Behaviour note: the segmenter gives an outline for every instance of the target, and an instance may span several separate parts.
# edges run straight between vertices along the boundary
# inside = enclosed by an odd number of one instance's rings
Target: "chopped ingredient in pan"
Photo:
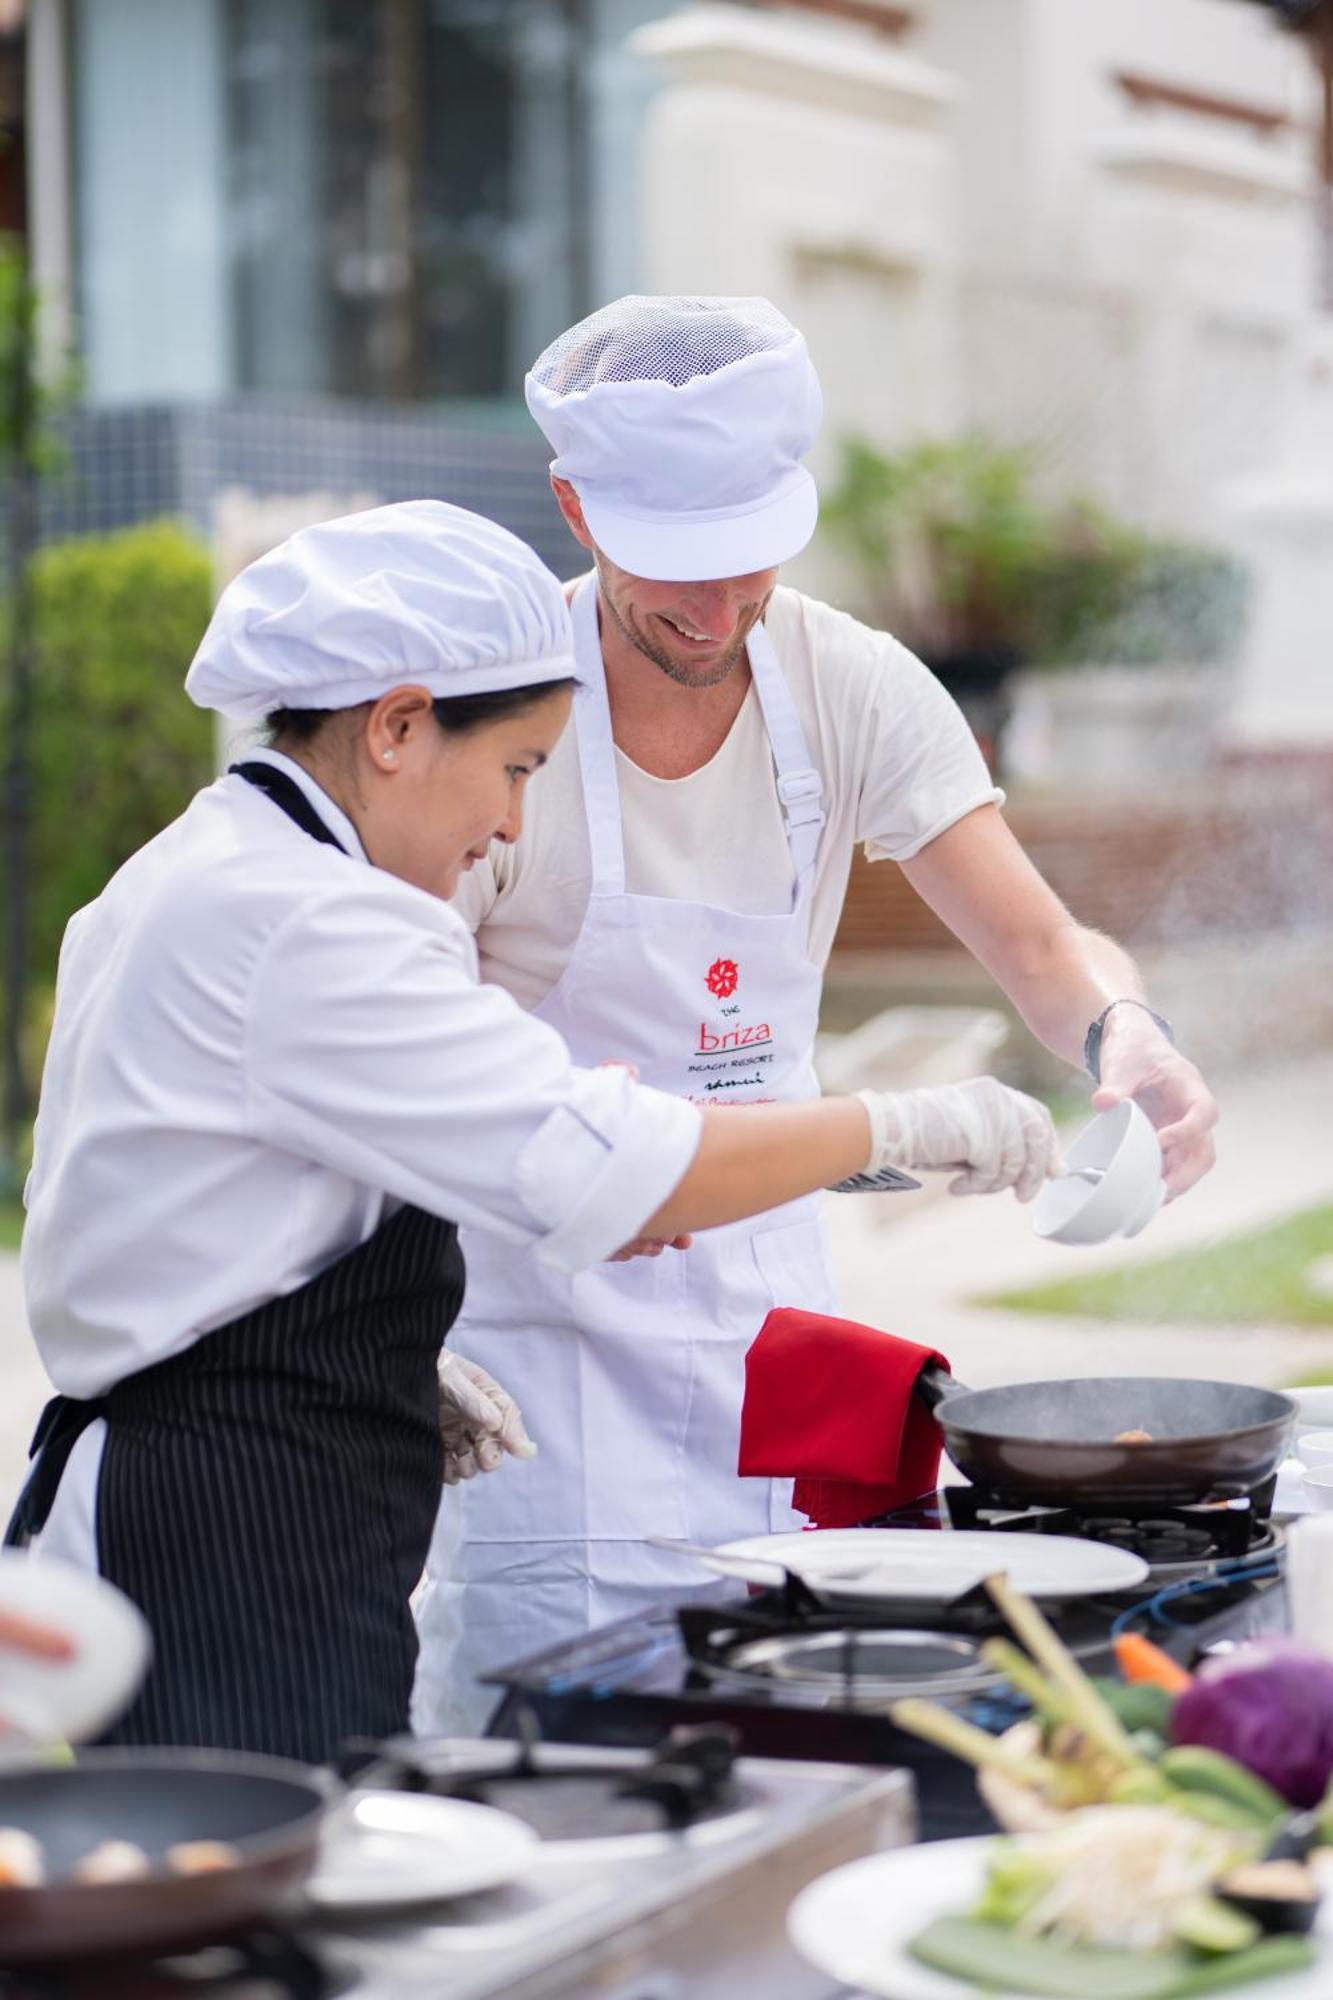
[[[30,1834],[19,1829],[0,1828],[0,1886],[33,1887],[41,1885],[45,1879],[45,1859],[41,1844]]]
[[[99,1844],[72,1866],[69,1880],[87,1886],[128,1882],[154,1875],[156,1866],[148,1854],[135,1844],[111,1838]],[[49,1879],[42,1843],[22,1829],[0,1828],[0,1887],[39,1887]],[[220,1840],[202,1839],[178,1843],[167,1849],[164,1859],[165,1869],[180,1877],[225,1871],[240,1866],[243,1858],[236,1846]]]
[[[239,1865],[241,1858],[239,1851],[229,1843],[213,1840],[198,1840],[176,1844],[168,1849],[165,1857],[168,1868],[177,1875],[195,1875],[222,1871]]]
[[[1132,1428],[1116,1435],[1114,1442],[1125,1444],[1134,1444],[1145,1443],[1153,1441],[1152,1434],[1147,1430],[1140,1428]]]
[[[120,1840],[108,1840],[93,1849],[76,1864],[72,1872],[72,1880],[87,1884],[107,1884],[137,1879],[150,1874],[152,1865],[148,1856],[142,1849],[132,1843]]]

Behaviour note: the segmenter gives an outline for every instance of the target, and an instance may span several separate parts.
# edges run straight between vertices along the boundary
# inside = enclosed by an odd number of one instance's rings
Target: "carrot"
[[[1191,1685],[1193,1676],[1170,1655],[1144,1636],[1133,1632],[1124,1632],[1113,1641],[1115,1658],[1126,1683],[1155,1685],[1173,1694],[1181,1693]]]

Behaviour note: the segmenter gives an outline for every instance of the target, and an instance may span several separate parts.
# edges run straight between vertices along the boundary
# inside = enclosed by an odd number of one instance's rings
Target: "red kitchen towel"
[[[738,1471],[742,1476],[795,1477],[794,1505],[819,1528],[853,1526],[934,1489],[942,1443],[936,1422],[913,1392],[918,1375],[931,1361],[949,1365],[937,1351],[857,1323],[797,1309],[771,1310],[747,1355]]]

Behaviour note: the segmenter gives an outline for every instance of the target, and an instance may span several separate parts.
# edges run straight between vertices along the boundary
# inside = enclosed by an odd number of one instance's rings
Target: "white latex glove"
[[[443,1452],[442,1480],[448,1486],[498,1468],[506,1453],[521,1459],[535,1457],[538,1448],[528,1435],[517,1402],[484,1368],[447,1349],[439,1362],[439,1421]]]
[[[963,1169],[949,1185],[951,1194],[993,1193],[1012,1186],[1020,1201],[1032,1200],[1047,1177],[1059,1170],[1059,1156],[1055,1130],[1045,1106],[987,1076],[960,1084],[898,1092],[858,1091],[871,1119],[872,1151],[867,1171],[875,1172],[889,1166],[905,1169]]]

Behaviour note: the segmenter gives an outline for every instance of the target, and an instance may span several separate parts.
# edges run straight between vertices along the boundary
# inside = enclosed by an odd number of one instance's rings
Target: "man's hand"
[[[694,1237],[690,1234],[683,1234],[670,1239],[643,1237],[632,1240],[605,1260],[611,1262],[629,1261],[640,1256],[657,1257],[667,1248],[683,1251],[691,1247]]]
[[[443,1452],[442,1481],[448,1486],[498,1468],[505,1454],[529,1459],[537,1454],[537,1445],[529,1438],[517,1403],[485,1369],[454,1352],[446,1351],[439,1364],[439,1421]]]
[[[1105,1023],[1100,1050],[1101,1082],[1090,1101],[1096,1111],[1110,1110],[1127,1097],[1135,1100],[1151,1120],[1159,1135],[1168,1200],[1185,1192],[1207,1173],[1216,1161],[1212,1132],[1219,1116],[1216,1103],[1197,1067],[1173,1047],[1142,1007],[1116,1006]]]

